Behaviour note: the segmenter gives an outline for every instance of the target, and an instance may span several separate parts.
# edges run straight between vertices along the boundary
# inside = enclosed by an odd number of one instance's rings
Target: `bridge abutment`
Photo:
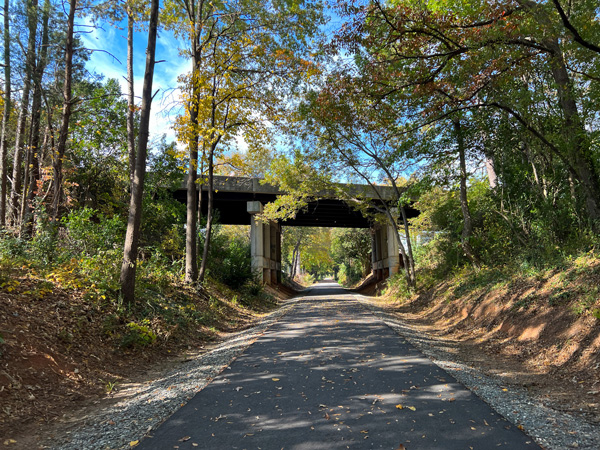
[[[275,285],[281,283],[281,226],[276,222],[271,221],[267,222],[260,221],[256,216],[263,211],[263,206],[261,202],[257,201],[249,201],[247,204],[247,211],[251,216],[250,238],[251,244],[251,260],[253,270],[258,273],[261,281],[265,284]]]
[[[397,235],[392,225],[375,227],[372,231],[372,261],[373,273],[377,281],[381,281],[399,272],[400,268],[399,245],[397,241]]]

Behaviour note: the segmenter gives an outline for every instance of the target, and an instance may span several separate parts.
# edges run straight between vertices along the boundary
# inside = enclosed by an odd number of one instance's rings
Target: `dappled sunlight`
[[[479,447],[528,448],[531,442],[475,396],[362,307],[350,294],[347,299],[339,295],[337,285],[331,285],[336,297],[324,294],[300,299],[294,310],[283,317],[216,379],[158,430],[155,439],[144,441],[145,448],[169,448],[175,445],[186,448],[176,441],[188,433],[190,441],[211,449],[211,441],[221,448],[343,449],[352,448],[396,448],[418,442],[420,448],[437,449]],[[316,294],[326,289],[320,284]]]

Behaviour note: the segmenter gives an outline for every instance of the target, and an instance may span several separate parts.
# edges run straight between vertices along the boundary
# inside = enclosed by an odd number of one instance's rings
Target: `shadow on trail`
[[[333,283],[317,285],[286,315],[208,386],[177,412],[139,447],[146,449],[186,448],[235,449],[313,449],[380,448],[397,449],[402,443],[408,450],[421,449],[509,448],[516,449],[537,447],[531,440],[425,357],[354,300],[354,296]]]

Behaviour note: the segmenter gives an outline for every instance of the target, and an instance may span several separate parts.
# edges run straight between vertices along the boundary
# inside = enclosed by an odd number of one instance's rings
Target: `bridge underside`
[[[257,214],[262,212],[263,205],[272,202],[281,194],[276,187],[261,184],[257,179],[230,177],[215,177],[214,208],[217,212],[219,223],[227,225],[250,225],[252,261],[254,270],[259,273],[264,283],[275,284],[281,282],[281,226],[290,226],[362,228],[370,228],[372,237],[372,259],[373,273],[377,280],[381,280],[399,271],[401,264],[397,235],[392,225],[376,226],[369,220],[342,200],[324,198],[310,202],[305,210],[298,212],[295,218],[279,223],[262,223],[257,218]],[[207,214],[208,193],[205,189],[201,191],[203,215]],[[186,203],[186,191],[183,187],[175,192],[175,198],[183,203]],[[378,187],[381,197],[387,200],[391,200],[390,188]],[[357,185],[350,187],[361,194],[370,191],[370,187]],[[419,211],[409,206],[406,210],[408,218],[416,217]],[[374,209],[381,200],[371,199]]]
[[[371,222],[360,213],[352,208],[345,201],[333,199],[320,199],[309,203],[305,211],[300,211],[295,218],[281,223],[282,226],[290,226],[295,227],[299,226],[316,227],[371,228]],[[247,201],[260,201],[263,205],[275,200],[277,196],[273,194],[242,194],[235,192],[215,192],[214,197],[215,208],[218,212],[218,222],[227,225],[250,225],[252,216],[247,213]],[[202,213],[207,214],[208,192],[202,191]],[[175,193],[176,199],[184,203],[186,200],[185,191],[180,190]],[[407,207],[406,211],[409,218],[416,217],[419,213],[413,208]]]

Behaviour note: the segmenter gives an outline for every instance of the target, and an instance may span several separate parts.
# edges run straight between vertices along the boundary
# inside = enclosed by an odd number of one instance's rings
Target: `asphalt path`
[[[508,448],[512,450],[540,448],[531,439],[436,365],[357,302],[354,296],[333,283],[319,283],[284,316],[206,387],[139,444],[139,449],[287,449],[302,450],[325,449],[438,449],[443,450]]]

